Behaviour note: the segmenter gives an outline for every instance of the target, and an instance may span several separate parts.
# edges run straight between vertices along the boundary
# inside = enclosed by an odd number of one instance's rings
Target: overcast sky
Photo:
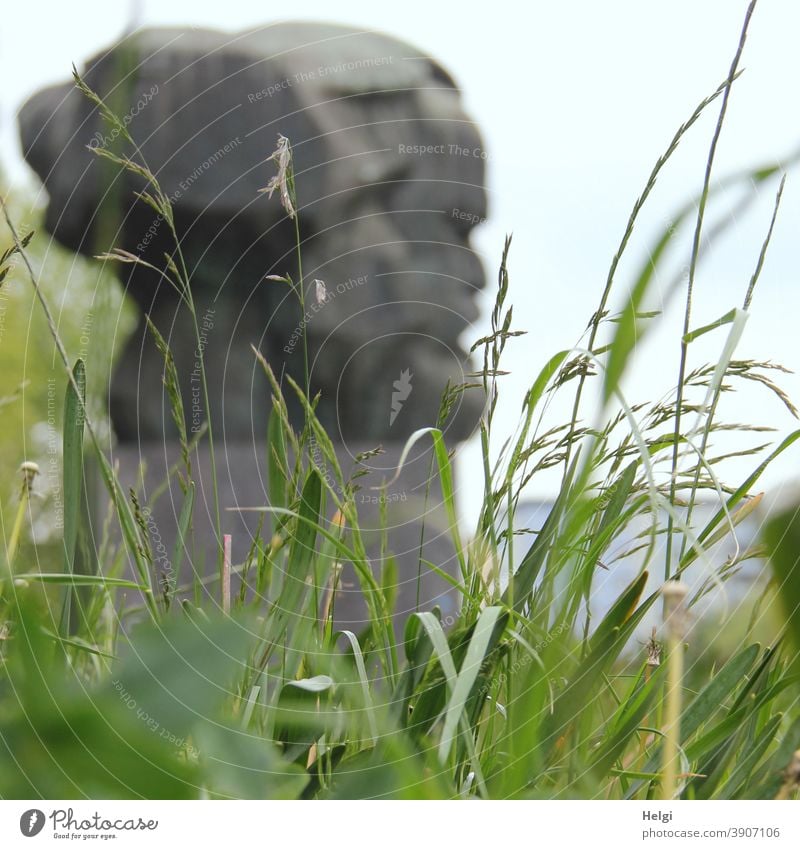
[[[505,232],[515,232],[510,272],[517,325],[529,333],[513,343],[506,366],[513,372],[504,385],[501,430],[513,430],[524,391],[549,355],[576,342],[595,306],[631,207],[658,155],[695,105],[724,79],[734,52],[747,3],[742,0],[673,0],[669,4],[633,0],[537,2],[447,3],[413,0],[393,3],[304,1],[277,15],[285,19],[326,19],[381,30],[413,42],[447,67],[463,89],[466,105],[483,132],[489,154],[490,221],[475,232],[475,243],[493,280]],[[201,5],[194,0],[163,0],[135,3],[83,0],[66,3],[29,0],[6,9],[0,39],[3,87],[0,156],[14,180],[29,180],[16,145],[14,114],[25,97],[41,85],[66,79],[71,68],[116,38],[128,25],[193,24],[233,30],[270,22],[278,6],[243,0]],[[800,7],[794,0],[762,0],[755,13],[742,64],[747,70],[735,86],[717,159],[717,177],[736,169],[781,159],[800,144],[800,53],[797,49]],[[791,169],[773,243],[739,354],[777,361],[800,371],[798,262],[800,258],[800,174]],[[772,211],[773,184],[749,213],[739,221],[699,275],[695,325],[711,321],[741,301]],[[676,206],[701,188],[706,154],[717,112],[712,107],[665,171],[634,240],[631,261],[621,266],[615,303],[621,304],[635,267]],[[675,382],[678,354],[679,303],[644,346],[644,356],[625,384],[633,401],[664,394]],[[752,396],[725,409],[732,419],[754,417],[788,432],[793,422],[767,395]],[[771,474],[772,483],[790,476],[799,465],[796,452]],[[699,354],[714,359],[723,339],[717,335]],[[795,375],[783,382],[795,399],[800,398],[800,383]],[[468,513],[474,508],[476,487],[461,493]],[[550,494],[550,483],[543,479],[531,493]]]

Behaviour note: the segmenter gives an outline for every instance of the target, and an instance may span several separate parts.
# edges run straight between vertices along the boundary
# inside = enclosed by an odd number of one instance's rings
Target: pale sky
[[[80,0],[68,3],[29,0],[6,9],[0,40],[0,69],[2,73],[0,158],[15,180],[28,180],[16,143],[14,115],[23,99],[41,85],[66,79],[71,68],[114,40],[131,20],[131,9],[136,7],[135,25],[192,24],[235,30],[282,18],[331,20],[384,31],[416,44],[447,67],[462,88],[467,107],[484,134],[489,160],[490,221],[475,232],[475,245],[484,260],[491,287],[505,232],[515,232],[510,272],[517,325],[529,333],[512,344],[506,366],[512,373],[504,385],[500,429],[508,434],[517,422],[523,392],[551,354],[576,342],[597,304],[610,261],[635,200],[653,164],[695,105],[724,79],[733,56],[747,3],[742,0],[673,0],[669,4],[632,0],[539,2],[445,3],[411,0],[391,4],[306,0],[273,18],[274,5],[235,0],[201,6],[194,0],[144,0],[138,3]],[[717,157],[716,175],[780,159],[800,145],[800,120],[796,94],[800,87],[800,5],[792,0],[762,0],[756,9],[742,63],[745,73],[735,85]],[[800,173],[791,169],[771,249],[738,355],[774,360],[799,371]],[[769,221],[775,188],[772,184],[697,277],[696,325],[708,323],[741,302]],[[629,261],[620,267],[615,305],[621,304],[635,268],[677,205],[701,189],[707,149],[718,111],[712,106],[661,176],[648,213],[642,216]],[[662,329],[645,342],[642,358],[624,386],[632,402],[663,394],[676,382],[680,311],[671,310]],[[793,421],[769,396],[756,394],[726,409],[732,419],[760,418],[788,433]],[[462,507],[471,515],[479,497],[476,486],[464,487],[465,472],[478,456],[474,445],[462,455]],[[796,451],[766,480],[774,484],[797,473]],[[701,352],[713,362],[724,338],[715,334]],[[782,383],[796,401],[800,398],[800,381],[795,374]],[[551,495],[551,482],[543,479],[532,487],[531,495]],[[675,259],[674,269],[688,256],[688,249]]]

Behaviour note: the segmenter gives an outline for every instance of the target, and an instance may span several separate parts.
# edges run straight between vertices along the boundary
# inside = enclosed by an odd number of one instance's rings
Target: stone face
[[[411,46],[388,37],[330,25],[279,24],[241,33],[168,29],[144,30],[88,61],[83,74],[88,84],[111,104],[174,205],[176,222],[201,325],[214,425],[226,440],[262,439],[269,406],[269,390],[251,352],[251,343],[262,351],[275,370],[301,380],[304,365],[299,336],[304,323],[308,334],[312,392],[322,392],[318,415],[339,442],[403,440],[414,429],[434,423],[445,382],[462,383],[471,369],[460,338],[477,317],[476,295],[485,283],[482,266],[469,245],[469,230],[486,216],[485,155],[479,134],[462,108],[458,88],[438,65]],[[133,195],[143,184],[131,175],[118,176],[86,145],[130,153],[88,100],[69,83],[38,92],[20,111],[23,152],[48,189],[47,228],[66,246],[89,255],[120,246],[161,268],[174,247],[167,225]],[[122,353],[110,394],[112,420],[121,441],[158,440],[175,435],[161,384],[162,360],[142,322]],[[174,352],[190,429],[208,415],[197,377],[198,353],[192,322],[175,293],[154,274],[124,265],[126,290],[157,325]],[[305,317],[285,285],[263,280],[269,274],[298,276],[293,228],[278,200],[258,193],[276,171],[268,162],[279,132],[291,140],[295,159],[307,311]],[[467,393],[450,427],[451,442],[467,437],[477,418],[481,402]],[[324,280],[329,298],[317,304],[315,279]]]

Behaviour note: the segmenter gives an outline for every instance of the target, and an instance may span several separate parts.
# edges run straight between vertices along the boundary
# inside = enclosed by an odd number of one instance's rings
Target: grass
[[[93,363],[69,357],[47,296],[4,202],[12,243],[2,262],[21,259],[63,365],[63,491],[68,493],[58,570],[32,546],[17,546],[32,485],[27,466],[21,499],[3,521],[0,669],[0,796],[7,798],[139,797],[160,798],[797,798],[798,694],[800,524],[796,509],[771,517],[758,550],[740,551],[713,573],[708,592],[718,593],[747,558],[768,555],[773,566],[770,593],[779,612],[778,635],[766,648],[751,639],[764,617],[757,601],[744,632],[736,610],[718,628],[738,635],[720,663],[690,618],[699,594],[682,579],[693,562],[709,564],[715,547],[736,540],[736,528],[758,504],[758,479],[800,436],[798,429],[776,447],[751,443],[764,428],[721,421],[718,400],[744,378],[793,407],[773,379],[775,364],[734,359],[764,262],[784,183],[779,168],[762,168],[726,181],[777,183],[775,210],[741,303],[711,324],[693,329],[690,309],[716,149],[752,6],[729,75],[678,130],[634,205],[583,346],[563,349],[544,363],[524,399],[518,431],[502,440],[495,431],[504,349],[518,331],[508,299],[510,238],[504,247],[490,332],[474,344],[484,363],[474,382],[446,389],[438,421],[409,439],[432,442],[431,474],[442,489],[459,575],[451,581],[462,602],[457,620],[447,629],[438,610],[415,610],[395,631],[392,559],[370,560],[359,520],[360,474],[345,476],[305,385],[278,382],[268,362],[254,350],[272,389],[272,410],[266,430],[270,503],[263,508],[262,530],[244,563],[231,564],[217,509],[219,570],[202,594],[161,578],[148,521],[149,505],[124,492],[106,456],[86,390]],[[620,314],[607,311],[618,265],[657,178],[697,118],[719,100],[721,106],[698,203],[688,204],[654,246]],[[645,305],[666,246],[694,221],[677,385],[656,401],[632,403],[620,392],[621,377],[636,365],[635,349],[657,318]],[[450,411],[461,392],[483,392],[486,406],[480,425],[484,493],[477,526],[468,537],[459,526],[451,458],[442,434]],[[148,183],[140,197],[172,226],[176,248],[159,271],[196,315],[169,203],[121,122],[76,75],[76,82],[132,147],[130,157],[97,151]],[[122,545],[107,535],[97,555],[98,572],[81,575],[74,564],[81,539],[84,453],[97,461]],[[164,377],[182,444],[180,537],[171,562],[177,568],[191,540],[195,483],[182,401],[168,345],[151,326],[164,360]],[[543,525],[522,538],[516,515],[525,487],[536,474],[561,466],[561,488]],[[335,630],[335,590],[343,564],[353,564],[370,619],[361,633]],[[592,603],[603,573],[635,558],[639,572],[604,610]],[[273,182],[299,232],[290,145],[280,142]],[[602,383],[598,413],[592,425],[580,419],[584,388],[599,371]],[[721,337],[718,361],[691,365],[692,342],[711,333]],[[664,638],[639,645],[634,638],[663,601]],[[752,455],[753,471],[738,484],[723,479],[727,458]],[[554,423],[547,417],[553,397],[574,392],[571,419]],[[708,521],[695,526],[697,498],[710,493],[717,507]],[[740,442],[735,453],[714,454],[714,437],[733,432]],[[303,428],[293,429],[285,396],[296,398],[305,414]],[[303,309],[309,284],[301,277],[267,285],[290,285]],[[662,590],[648,592],[648,574],[656,568],[668,579]],[[123,609],[119,592],[139,592],[142,602]],[[113,250],[104,259],[136,263],[139,257]],[[246,591],[231,593],[231,573],[239,574]],[[382,501],[384,522],[389,524],[393,505]]]

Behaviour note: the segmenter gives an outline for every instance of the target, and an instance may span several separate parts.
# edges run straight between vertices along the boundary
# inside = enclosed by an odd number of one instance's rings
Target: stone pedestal
[[[455,615],[458,599],[449,584],[419,561],[428,560],[452,575],[459,573],[441,493],[435,474],[426,502],[426,484],[431,461],[430,441],[422,441],[413,449],[397,479],[387,489],[372,489],[394,477],[403,447],[399,444],[386,445],[383,453],[362,464],[371,472],[358,480],[363,487],[355,496],[372,571],[379,582],[389,556],[397,561],[394,619],[400,628],[409,613],[439,605],[445,618]],[[180,597],[193,599],[198,578],[202,583],[202,594],[220,604],[217,560],[220,543],[217,537],[210,456],[207,446],[199,446],[191,456],[196,489],[192,539],[185,549],[180,574],[175,574],[173,554],[184,496],[175,473],[164,486],[171,469],[181,462],[178,443],[125,445],[115,449],[113,460],[119,464],[119,475],[126,492],[133,486],[143,510],[156,563],[155,586],[167,575],[181,587]],[[241,589],[241,572],[262,522],[261,537],[270,544],[272,515],[243,509],[268,505],[265,444],[229,442],[216,452],[217,480],[223,533],[232,535],[232,564],[237,570],[231,586],[234,599]],[[366,606],[352,564],[344,564],[335,603],[336,626],[358,632],[367,624]],[[337,446],[337,455],[346,477],[354,465],[353,454],[376,446]],[[382,499],[387,515],[386,552],[382,554],[380,513]],[[247,596],[252,598],[255,591],[255,567],[245,579]],[[334,507],[327,498],[327,515],[330,520]]]

